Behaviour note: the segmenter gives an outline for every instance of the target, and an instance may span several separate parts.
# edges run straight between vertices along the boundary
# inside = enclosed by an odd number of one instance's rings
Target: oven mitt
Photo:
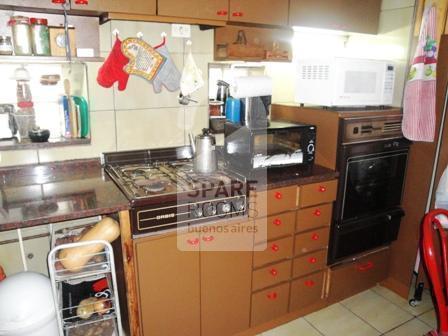
[[[187,57],[182,74],[180,85],[181,91],[181,96],[188,96],[199,89],[204,85],[204,81],[202,76],[202,72],[197,66],[194,60],[191,50]]]
[[[126,89],[127,83],[129,78],[129,74],[122,69],[128,64],[129,60],[121,51],[122,42],[117,38],[116,39],[113,48],[111,52],[108,57],[104,63],[100,68],[97,75],[97,80],[98,84],[106,88],[110,88],[116,82],[118,82],[118,90],[122,91]]]
[[[129,58],[129,63],[125,66],[124,71],[129,74],[136,75],[150,81],[152,81],[161,67],[166,62],[166,58],[158,52],[147,43],[141,39],[137,38],[128,38],[122,42],[121,49],[124,55]]]
[[[172,92],[180,89],[180,79],[181,75],[175,64],[172,59],[166,45],[163,44],[155,49],[159,52],[159,53],[166,58],[166,60],[153,80],[153,85],[155,93],[160,93],[162,89],[162,85],[166,87],[167,90]]]

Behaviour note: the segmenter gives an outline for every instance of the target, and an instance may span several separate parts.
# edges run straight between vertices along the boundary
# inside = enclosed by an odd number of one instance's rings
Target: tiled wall
[[[37,150],[9,151],[0,152],[1,157],[0,166],[5,166],[84,158],[98,157],[102,152],[120,150],[176,146],[188,143],[188,132],[195,134],[208,125],[207,84],[192,97],[199,103],[192,103],[185,107],[178,103],[178,92],[169,92],[164,88],[161,94],[155,94],[151,84],[142,78],[131,76],[126,90],[121,92],[116,89],[106,89],[99,86],[96,82],[97,72],[102,63],[88,63],[88,69],[92,144],[88,145]],[[171,29],[171,24],[119,21],[113,21],[102,25],[100,31],[101,50],[102,56],[107,57],[112,46],[114,38],[112,32],[117,28],[120,33],[120,38],[133,37],[139,32],[143,32],[143,39],[152,45],[160,44],[162,32],[168,33],[167,46],[178,69],[182,71],[187,52],[186,39],[170,37]],[[213,30],[201,31],[198,26],[192,26],[191,46],[195,61],[202,71],[205,81],[207,78],[207,66],[213,59]]]

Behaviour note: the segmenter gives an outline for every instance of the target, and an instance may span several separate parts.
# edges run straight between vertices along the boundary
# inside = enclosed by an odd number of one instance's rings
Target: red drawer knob
[[[321,210],[320,209],[316,209],[313,214],[318,217],[321,216]]]
[[[243,12],[234,12],[233,11],[232,16],[237,17],[242,17],[243,16]]]
[[[271,250],[275,252],[279,251],[280,247],[276,244],[272,244],[271,246]]]
[[[278,275],[278,271],[274,268],[270,270],[270,274],[275,277],[276,276]]]
[[[271,292],[267,294],[267,298],[271,300],[273,300],[277,299],[278,295],[276,292]]]
[[[312,234],[311,239],[315,241],[319,240],[320,237],[319,236],[317,233],[313,233],[315,234]]]
[[[218,12],[217,10],[217,15],[221,16],[225,16],[229,13],[225,10],[219,10]]]
[[[311,287],[315,286],[315,282],[312,280],[306,280],[304,283],[306,287]]]
[[[282,222],[280,219],[276,218],[275,220],[274,218],[273,224],[277,226],[279,226],[283,223]]]
[[[214,240],[214,236],[205,236],[201,239],[205,242],[210,242]]]
[[[374,268],[374,263],[370,261],[366,263],[358,266],[357,268],[360,272],[364,272]]]
[[[75,0],[75,4],[80,5],[88,5],[88,0]]]
[[[52,0],[52,3],[55,4],[65,4],[66,2],[66,0]]]
[[[199,239],[197,238],[193,239],[188,239],[187,242],[189,245],[195,246],[199,244]]]
[[[275,192],[275,197],[277,200],[281,200],[283,197],[282,193],[280,192]]]
[[[317,262],[317,258],[313,257],[310,257],[309,259],[309,263],[313,264]]]
[[[319,190],[318,188],[319,192],[326,192],[327,190],[326,186],[319,186]]]

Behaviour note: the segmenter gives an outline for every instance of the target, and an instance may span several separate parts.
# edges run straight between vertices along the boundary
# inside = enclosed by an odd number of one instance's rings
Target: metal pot
[[[204,128],[201,135],[197,135],[193,140],[193,136],[191,133],[189,134],[191,146],[193,151],[194,157],[193,161],[194,167],[194,171],[197,173],[201,173],[206,174],[215,172],[217,168],[217,163],[215,147],[216,143],[215,137],[211,134],[209,129]]]
[[[222,80],[218,80],[217,83],[217,87],[218,87],[216,96],[216,100],[223,103],[223,104],[220,109],[220,112],[221,116],[225,116],[225,107],[226,101],[229,96],[229,84],[226,82]]]

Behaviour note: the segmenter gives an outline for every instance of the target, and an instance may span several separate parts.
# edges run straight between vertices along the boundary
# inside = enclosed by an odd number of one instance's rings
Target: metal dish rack
[[[63,336],[93,335],[98,336],[123,336],[118,294],[113,251],[111,244],[103,240],[94,240],[96,241],[77,242],[58,245],[51,250],[48,256],[48,263],[50,276],[60,335]],[[63,293],[66,289],[67,284],[72,285],[78,285],[88,281],[102,280],[107,282],[107,296],[103,301],[107,306],[103,311],[95,312],[87,318],[87,316],[81,317],[77,315],[77,310],[80,305],[74,304],[70,298],[69,303],[64,306]],[[61,261],[58,257],[60,251],[69,248],[79,248],[94,244],[101,244],[104,248],[98,253],[92,254],[88,254],[90,260],[85,265],[75,270],[67,270],[62,266]]]

